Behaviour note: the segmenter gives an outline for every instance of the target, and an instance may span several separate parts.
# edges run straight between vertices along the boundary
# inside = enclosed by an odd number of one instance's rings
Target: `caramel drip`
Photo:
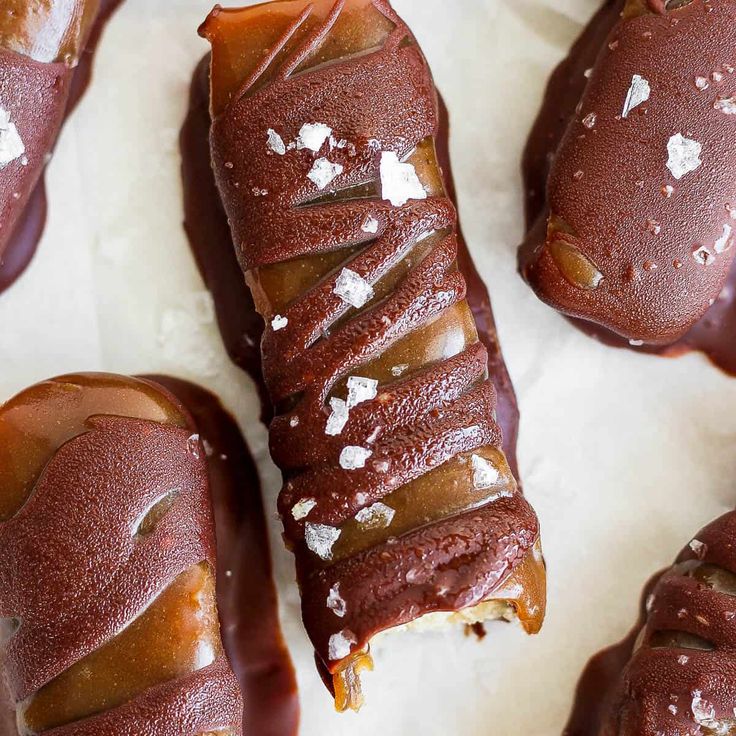
[[[114,376],[90,374],[64,377],[30,388],[0,408],[0,504],[0,549],[3,559],[14,559],[13,568],[0,566],[0,614],[5,616],[4,668],[18,709],[18,724],[23,733],[83,734],[89,728],[102,730],[104,722],[115,724],[115,734],[139,733],[155,712],[169,711],[175,720],[156,733],[169,734],[176,721],[201,724],[188,734],[216,733],[207,726],[229,726],[217,734],[240,734],[237,686],[222,652],[215,596],[213,537],[202,448],[181,405],[152,383]],[[186,695],[203,710],[194,718],[181,699]],[[215,682],[223,692],[217,699],[202,697]]]
[[[457,269],[457,214],[445,191],[433,143],[438,124],[436,95],[426,63],[406,26],[383,0],[341,0],[337,2],[277,2],[237,11],[214,11],[201,30],[212,43],[213,162],[240,259],[258,310],[267,321],[262,347],[265,379],[278,414],[271,426],[271,452],[287,479],[278,502],[289,544],[296,550],[303,577],[322,570],[335,575],[342,564],[379,551],[399,536],[404,542],[439,524],[465,525],[462,517],[512,497],[509,525],[518,522],[524,502],[500,447],[501,435],[494,418],[497,396],[487,376],[488,352],[482,345],[466,297],[466,282]],[[501,576],[478,586],[463,608],[495,598],[495,589],[530,550],[537,535],[519,522],[525,540],[500,566]],[[390,204],[390,182],[380,166],[389,166],[392,158],[420,186],[404,204]],[[355,633],[361,621],[352,621],[350,650],[364,657],[368,634],[406,621],[385,620],[368,632]],[[349,394],[350,378],[376,380],[375,393],[356,403]],[[303,140],[303,125],[330,126],[316,152]],[[339,296],[342,280],[352,275],[367,292],[364,299]],[[335,404],[349,407],[348,421],[337,431],[326,431]],[[345,673],[344,656],[331,656],[311,632],[321,658],[335,671]],[[321,165],[333,166],[334,177],[323,186],[309,177]],[[360,519],[384,514],[368,528]],[[430,611],[416,608],[409,620]],[[272,38],[265,48],[253,39]],[[333,541],[325,545],[314,537],[321,535]],[[352,463],[345,453],[359,454]]]

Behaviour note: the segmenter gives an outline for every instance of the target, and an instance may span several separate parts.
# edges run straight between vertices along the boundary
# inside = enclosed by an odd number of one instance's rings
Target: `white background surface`
[[[698,529],[736,501],[736,384],[696,355],[673,361],[620,352],[595,344],[539,303],[515,273],[515,249],[523,234],[520,154],[549,73],[597,6],[592,0],[393,0],[422,43],[452,114],[452,150],[464,230],[483,277],[491,288],[501,337],[522,408],[520,460],[526,491],[541,518],[549,570],[549,615],[543,634],[529,639],[513,626],[495,625],[481,644],[461,633],[391,636],[375,652],[376,672],[366,677],[368,704],[359,716],[335,714],[314,669],[311,651],[299,620],[291,557],[282,549],[275,520],[271,533],[286,634],[299,672],[304,736],[448,736],[554,736],[563,730],[579,673],[590,655],[624,635],[634,621],[642,585],[653,572],[667,564]],[[50,219],[38,257],[22,280],[0,299],[0,400],[38,380],[69,371],[166,372],[195,380],[216,391],[239,419],[260,460],[270,507],[278,486],[277,473],[265,457],[265,432],[258,423],[258,404],[250,381],[227,361],[211,314],[202,307],[202,286],[183,234],[177,134],[185,112],[191,72],[207,48],[195,31],[212,3],[208,0],[128,0],[108,27],[100,48],[93,85],[65,129],[49,171]]]

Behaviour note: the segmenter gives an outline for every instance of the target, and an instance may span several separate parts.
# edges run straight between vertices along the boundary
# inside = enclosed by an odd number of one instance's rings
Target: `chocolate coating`
[[[641,621],[626,641],[592,659],[579,685],[577,706],[565,732],[566,736],[679,736],[683,734],[731,734],[736,732],[736,662],[733,655],[736,637],[736,512],[729,512],[699,532],[681,553],[672,567],[656,577],[647,587],[643,600]]]
[[[671,11],[661,8],[619,21],[604,42],[580,104],[553,162],[546,193],[550,214],[533,229],[522,257],[522,271],[540,297],[565,314],[590,320],[630,340],[667,345],[682,337],[705,313],[725,286],[734,255],[733,238],[736,226],[731,209],[736,198],[736,127],[727,103],[736,93],[731,54],[736,40],[736,4],[695,0]],[[700,145],[701,164],[686,173],[668,168],[668,145],[676,149],[679,135]],[[636,74],[649,84],[649,97],[625,113],[625,102]]]
[[[65,0],[62,4],[82,7],[74,23],[73,43],[68,40],[69,47],[63,47],[62,59],[51,61],[34,58],[33,39],[44,37],[45,27],[43,21],[47,16],[46,8],[60,0],[49,0],[42,3],[44,10],[40,12],[26,3],[20,17],[16,17],[22,28],[22,33],[3,17],[0,28],[5,33],[0,35],[0,106],[10,114],[10,120],[16,127],[25,147],[25,154],[0,168],[0,292],[12,285],[30,263],[44,229],[46,214],[46,195],[42,175],[63,123],[83,94],[90,80],[93,55],[105,24],[122,0]],[[57,26],[61,14],[48,11],[50,25]],[[28,53],[22,53],[23,46],[29,46]],[[55,27],[50,33],[55,34],[59,29]]]
[[[377,195],[381,150],[418,163],[439,130],[439,110],[431,74],[412,34],[385,1],[357,3],[325,3],[325,18],[291,46],[286,36],[262,54],[280,59],[264,83],[255,73],[214,119],[211,135],[213,166],[231,226],[240,263],[257,295],[267,269],[301,259],[325,258],[335,265],[313,286],[275,308],[261,298],[259,308],[270,324],[276,310],[288,320],[282,330],[267,326],[262,342],[264,379],[278,413],[271,426],[271,451],[286,476],[279,503],[289,545],[295,549],[307,629],[323,664],[335,674],[348,654],[329,645],[336,635],[348,640],[350,653],[364,650],[373,634],[437,611],[456,611],[489,600],[538,542],[538,521],[512,479],[507,493],[438,518],[435,508],[423,524],[355,550],[318,557],[307,541],[311,526],[345,533],[359,512],[401,493],[446,464],[468,462],[470,453],[501,446],[501,432],[495,420],[496,394],[487,376],[488,352],[475,336],[461,349],[415,367],[404,378],[381,378],[377,396],[351,408],[349,424],[338,434],[326,434],[327,402],[348,375],[362,374],[398,343],[465,307],[466,281],[457,269],[458,241],[455,208],[443,190],[395,207]],[[297,136],[303,123],[326,122],[347,146],[332,145],[328,159],[341,167],[339,179],[324,186],[318,196],[308,175],[316,157],[309,154],[277,155],[266,144],[268,129],[277,128],[286,139]],[[392,27],[380,48],[314,65],[346,6],[373,8]],[[379,290],[381,280],[396,270],[401,276],[364,309],[353,312],[334,291],[341,266],[347,266]],[[337,460],[345,446],[371,447],[372,456],[366,466],[349,469]],[[343,615],[335,615],[326,602],[336,584],[346,605]],[[206,35],[218,39],[217,11],[203,28]],[[294,509],[306,498],[316,503],[301,519]],[[409,268],[404,258],[412,247],[420,253]],[[375,234],[363,226],[370,217],[377,221]],[[537,607],[528,628],[534,630],[541,610]],[[345,248],[343,262],[334,257]]]
[[[185,410],[171,396],[147,383],[103,375],[69,376],[34,387],[7,403],[0,414],[3,443],[2,506],[5,519],[0,525],[0,616],[15,623],[2,651],[3,676],[11,703],[18,704],[25,720],[36,722],[61,721],[59,705],[48,701],[39,713],[37,704],[77,665],[116,643],[150,614],[180,577],[201,566],[215,570],[215,543],[204,450],[187,422]],[[203,638],[192,667],[140,689],[134,696],[115,703],[120,684],[115,677],[109,682],[111,706],[90,710],[88,716],[37,731],[45,734],[159,734],[163,736],[195,736],[217,730],[240,735],[242,703],[236,679],[222,651],[218,636],[216,643]],[[144,683],[151,677],[145,659],[158,657],[157,651],[147,651],[136,666]],[[104,663],[90,664],[89,677],[104,677]],[[174,630],[161,648],[176,646]],[[155,421],[138,417],[139,412],[161,418]],[[201,624],[217,633],[216,621]],[[78,425],[85,408],[89,417]],[[121,412],[117,400],[129,407]],[[114,416],[105,410],[117,406]],[[52,411],[50,424],[43,418]]]

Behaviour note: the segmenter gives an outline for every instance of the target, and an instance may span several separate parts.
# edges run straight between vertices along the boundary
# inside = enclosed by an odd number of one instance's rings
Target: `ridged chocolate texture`
[[[524,274],[541,299],[566,314],[595,322],[631,340],[654,344],[673,343],[699,320],[723,289],[736,251],[736,83],[734,51],[736,44],[736,4],[731,0],[694,0],[683,5],[630,0],[625,14],[604,43],[577,112],[556,155],[548,183],[549,216],[529,235],[535,251],[523,266]]]
[[[308,3],[272,3],[274,15],[282,5],[305,9],[276,44],[264,49],[262,63],[220,113],[216,110],[211,135],[213,164],[240,261],[267,324],[262,343],[264,377],[278,414],[271,424],[271,451],[286,480],[278,502],[289,545],[295,550],[306,627],[322,663],[335,675],[350,653],[364,651],[373,635],[433,612],[455,612],[489,600],[515,597],[500,591],[508,577],[524,563],[543,576],[541,559],[533,551],[539,537],[537,518],[516,485],[500,450],[501,434],[495,419],[496,393],[487,376],[488,351],[480,342],[468,309],[472,335],[438,361],[417,359],[393,372],[380,364],[391,349],[466,306],[466,282],[457,268],[457,214],[442,187],[394,207],[383,185],[380,167],[387,154],[432,169],[438,121],[437,97],[429,68],[411,32],[384,0],[316,3],[325,12],[307,33],[298,33],[315,8]],[[321,257],[335,264],[277,311],[263,300],[261,286],[273,269]],[[333,59],[321,51],[332,42],[347,9],[370,16],[369,30],[386,23],[389,28],[379,47]],[[350,406],[346,425],[327,433],[332,400],[344,396],[348,377],[378,375],[375,392]],[[298,139],[303,125],[329,125],[333,139],[323,141],[318,151],[294,144],[279,154],[268,142],[271,129],[286,143]],[[497,491],[473,490],[472,454],[495,458],[499,472]],[[376,293],[358,306],[337,293],[348,268]],[[218,15],[216,10],[203,31],[213,42],[213,93],[217,101]],[[308,177],[321,158],[338,167],[340,173],[321,187]],[[539,628],[544,605],[536,590],[526,623],[530,631]],[[426,512],[411,494],[418,484],[435,483]],[[342,455],[351,446],[369,454],[353,467]],[[396,515],[366,524],[361,520],[387,511]],[[452,494],[465,493],[462,506]],[[299,280],[298,268],[286,279]]]
[[[646,597],[644,625],[639,634],[633,655],[608,696],[598,736],[679,736],[683,734],[718,734],[725,736],[736,733],[736,612],[736,512],[730,512],[703,529],[680,554],[675,565],[658,578]],[[606,683],[600,682],[598,689],[599,697],[604,697]]]
[[[0,433],[3,437],[1,503],[5,519],[0,524],[0,611],[7,634],[1,656],[9,706],[18,708],[19,732],[75,736],[197,736],[210,733],[241,734],[242,703],[237,682],[220,644],[214,601],[215,540],[204,451],[180,404],[149,382],[92,374],[62,378],[33,387],[0,408]],[[140,413],[160,416],[162,421],[138,418]]]

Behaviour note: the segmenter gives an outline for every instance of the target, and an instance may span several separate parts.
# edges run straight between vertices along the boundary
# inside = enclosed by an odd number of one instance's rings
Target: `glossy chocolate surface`
[[[101,734],[130,735],[146,732],[164,735],[241,734],[242,703],[237,683],[222,648],[215,596],[215,541],[204,449],[183,406],[152,383],[103,374],[81,374],[48,381],[28,389],[0,407],[0,558],[0,610],[6,635],[1,659],[10,709],[17,708],[18,727],[5,733]]]
[[[654,578],[645,591],[640,622],[626,640],[592,659],[579,683],[576,703],[571,720],[564,732],[566,736],[674,736],[693,734],[730,736],[736,732],[736,661],[733,655],[736,639],[736,512],[730,512],[699,532],[682,552],[672,567]]]
[[[358,656],[374,634],[436,611],[457,611],[494,599],[508,576],[523,569],[536,593],[544,565],[534,552],[539,528],[500,450],[501,432],[493,418],[497,399],[487,376],[488,352],[478,337],[463,276],[457,270],[456,212],[445,190],[433,142],[439,128],[439,110],[431,75],[412,35],[386,2],[355,2],[273,3],[242,11],[214,11],[202,30],[213,43],[213,162],[240,261],[267,327],[262,341],[264,378],[278,413],[271,426],[271,451],[287,479],[279,501],[287,539],[296,552],[306,626],[322,662],[337,676],[351,653]],[[406,162],[425,195],[394,207],[381,191],[379,165],[389,153]],[[375,394],[351,406],[348,424],[331,434],[325,430],[331,407],[344,400],[349,376],[375,381]],[[371,296],[354,310],[336,292],[347,267],[371,286]],[[329,125],[334,137],[313,148],[297,138],[320,123]],[[516,608],[529,631],[541,625],[543,600]],[[493,481],[485,484],[473,481],[477,460],[492,469]],[[350,468],[344,448],[358,447],[366,462]],[[335,167],[333,181],[315,181],[324,165]],[[364,520],[379,511],[392,517],[375,525]],[[272,131],[291,145],[274,150]],[[339,595],[338,613],[328,604]],[[332,540],[320,549],[322,533]]]
[[[625,21],[619,19],[625,3],[608,1],[551,79],[545,104],[527,146],[524,167],[528,192],[527,213],[532,230],[520,256],[521,269],[540,296],[562,312],[597,323],[589,328],[609,343],[654,344],[649,349],[674,354],[701,348],[728,371],[736,370],[732,277],[730,273],[736,224],[732,217],[732,200],[736,198],[733,155],[736,132],[728,103],[736,91],[731,57],[736,8],[732,2],[693,2],[663,10],[631,0]],[[701,146],[701,165],[684,174],[676,169],[678,135]],[[649,98],[632,107],[626,99],[637,75],[649,85]],[[545,188],[553,214],[546,211]],[[671,162],[680,179],[667,166]]]
[[[65,118],[73,109],[89,83],[93,53],[106,22],[122,0],[9,0],[0,11],[0,106],[21,138],[24,152],[0,167],[0,292],[10,286],[30,263],[44,228],[46,213],[46,196],[42,175]]]

